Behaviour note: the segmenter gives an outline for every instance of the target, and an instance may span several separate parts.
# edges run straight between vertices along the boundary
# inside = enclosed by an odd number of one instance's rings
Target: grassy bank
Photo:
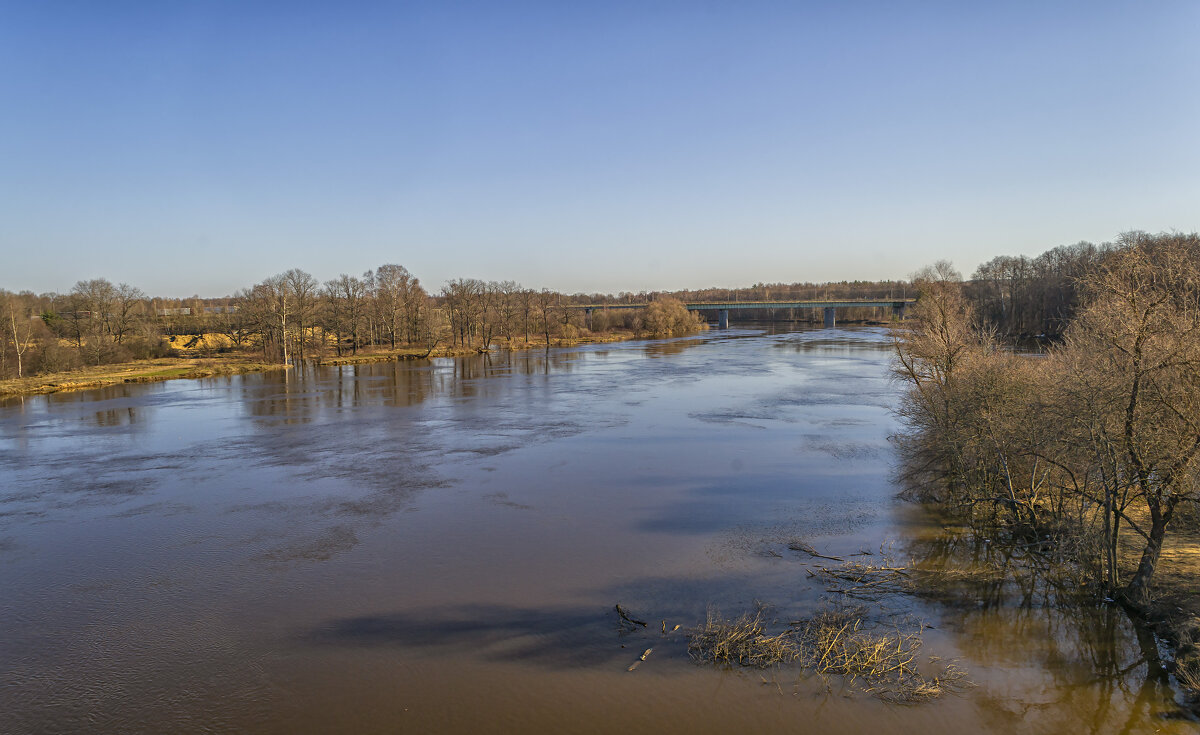
[[[210,358],[161,358],[90,367],[72,371],[0,381],[0,396],[31,395],[97,388],[126,383],[146,383],[181,378],[199,378],[283,369],[283,365],[266,363],[244,356],[224,355]]]

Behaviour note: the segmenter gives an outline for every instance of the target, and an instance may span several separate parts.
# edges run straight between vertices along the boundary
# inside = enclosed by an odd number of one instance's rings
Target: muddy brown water
[[[897,387],[888,381],[889,342],[885,330],[731,331],[666,342],[641,342],[452,359],[326,368],[145,385],[9,400],[0,409],[0,732],[730,733],[735,732],[1192,732],[1196,724],[1176,718],[1171,680],[1153,664],[1156,644],[1110,606],[1068,607],[1007,588],[947,600],[895,595],[879,602],[879,613],[928,624],[922,656],[959,660],[977,687],[918,706],[891,705],[789,668],[762,673],[694,665],[683,633],[715,608],[732,617],[765,602],[780,622],[800,618],[827,604],[825,589],[804,571],[815,560],[787,548],[797,538],[832,556],[890,548],[896,555],[934,555],[970,562],[987,548],[958,549],[938,522],[894,499],[889,443]],[[630,632],[618,624],[617,603],[650,625]],[[651,646],[654,652],[636,671],[626,669]]]

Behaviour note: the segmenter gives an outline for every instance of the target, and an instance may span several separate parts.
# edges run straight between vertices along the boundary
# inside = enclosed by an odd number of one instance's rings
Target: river
[[[1030,732],[1192,732],[1195,725],[1176,716],[1170,680],[1153,665],[1154,645],[1111,606],[1068,609],[1012,593],[956,600],[898,594],[879,601],[875,612],[924,628],[922,659],[956,660],[976,686],[921,704],[896,705],[788,666],[763,672],[693,663],[685,634],[711,611],[734,617],[762,605],[783,625],[831,603],[829,591],[807,571],[821,560],[788,547],[800,539],[827,556],[954,554],[937,519],[896,499],[889,435],[897,431],[886,329],[802,330],[723,329],[692,338],[341,367],[138,385],[6,400],[0,414],[0,732],[434,732],[441,733]],[[615,604],[649,625],[622,625]]]

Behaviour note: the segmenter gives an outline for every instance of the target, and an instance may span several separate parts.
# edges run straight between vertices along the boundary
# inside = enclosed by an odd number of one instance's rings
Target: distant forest
[[[171,337],[223,334],[223,351],[256,350],[272,361],[372,349],[444,346],[484,349],[491,345],[520,346],[622,330],[641,336],[669,336],[695,330],[697,315],[684,311],[679,302],[884,298],[914,297],[917,292],[909,281],[846,281],[834,283],[760,283],[745,288],[602,294],[567,294],[526,288],[512,281],[452,280],[432,294],[404,266],[387,264],[358,276],[344,274],[323,283],[302,270],[292,269],[223,298],[151,298],[135,286],[98,279],[80,281],[67,293],[0,292],[0,379],[75,369],[79,367],[176,354]],[[1085,242],[1057,247],[1035,257],[1001,255],[981,265],[964,287],[978,317],[1001,337],[1058,339],[1077,308],[1079,280],[1113,253],[1128,248],[1147,235],[1133,231],[1101,245]],[[762,312],[756,319],[810,322],[821,317],[817,311],[780,309]],[[606,309],[587,314],[573,305],[596,304],[613,305],[656,303],[655,309]],[[843,322],[888,318],[874,309],[862,308],[838,316]]]

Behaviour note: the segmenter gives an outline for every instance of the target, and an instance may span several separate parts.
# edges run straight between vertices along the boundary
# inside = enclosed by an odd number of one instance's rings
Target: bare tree
[[[520,285],[510,280],[494,284],[497,297],[496,310],[497,330],[504,337],[510,349],[513,343],[520,313],[520,295],[523,290]]]
[[[483,304],[482,299],[486,288],[485,284],[477,279],[456,279],[446,283],[442,290],[442,300],[450,326],[452,343],[467,347],[472,345],[480,331]]]
[[[254,331],[254,327],[249,318],[249,311],[245,308],[250,296],[250,292],[244,290],[235,293],[231,303],[215,315],[212,323],[214,328],[221,334],[228,338],[235,348],[241,348],[247,344]]]
[[[77,342],[92,364],[100,364],[108,351],[107,340],[112,333],[111,328],[114,306],[117,299],[117,288],[104,278],[76,282],[71,294],[75,301],[73,312],[73,318],[81,335]]]
[[[1109,459],[1102,472],[1104,509],[1112,528],[1120,519],[1144,540],[1137,569],[1122,592],[1134,604],[1145,605],[1167,532],[1181,501],[1200,499],[1200,305],[1200,238],[1193,236],[1148,237],[1138,232],[1126,248],[1110,257],[1084,284],[1088,305],[1071,326],[1062,359],[1082,413],[1078,420],[1086,428],[1096,456]],[[1110,580],[1116,581],[1115,549],[1110,555]],[[1116,546],[1118,533],[1110,527],[1108,542]],[[1137,504],[1137,514],[1125,511],[1130,502]]]
[[[140,289],[121,282],[112,292],[111,307],[108,322],[110,332],[117,344],[122,344],[127,333],[134,329],[139,318],[143,312],[145,295]]]
[[[911,432],[899,441],[909,481],[921,490],[920,497],[946,502],[970,515],[984,505],[1003,511],[1004,524],[1036,534],[1056,533],[1058,547],[1074,548],[1076,560],[1096,559],[1095,568],[1107,589],[1136,606],[1145,607],[1164,544],[1181,503],[1200,501],[1200,236],[1131,234],[1124,237],[1077,285],[1081,307],[1067,329],[1064,345],[1037,359],[1000,350],[973,322],[970,305],[945,269],[922,275],[920,299],[897,343],[896,373],[910,386],[898,410]],[[1130,576],[1120,548],[1131,543],[1138,564]]]
[[[532,289],[521,289],[517,295],[517,307],[523,330],[525,343],[528,345],[530,341],[531,331],[531,324],[537,292]]]
[[[559,302],[560,294],[543,288],[542,290],[532,294],[532,302],[533,310],[545,340],[545,346],[549,350],[551,335],[551,328],[554,322],[554,315]]]
[[[298,353],[299,359],[303,361],[305,346],[310,336],[309,331],[315,317],[317,306],[318,283],[311,275],[302,270],[293,268],[283,274],[287,289],[290,293],[293,305],[293,313],[296,329]]]
[[[17,365],[17,378],[23,377],[23,357],[32,343],[33,337],[33,323],[23,312],[18,316],[19,311],[17,297],[11,294],[5,294],[5,301],[10,333],[15,353]]]
[[[393,349],[397,347],[397,338],[402,332],[407,324],[411,324],[412,299],[416,290],[420,289],[419,284],[407,269],[400,265],[386,264],[377,268],[374,275],[376,302],[379,318]]]
[[[252,288],[246,298],[245,307],[248,315],[254,322],[262,335],[264,356],[268,355],[270,343],[277,344],[282,363],[290,363],[289,344],[294,338],[300,326],[299,314],[299,301],[295,288],[296,283],[308,284],[312,277],[300,271],[294,270],[270,277]]]
[[[366,308],[366,284],[357,277],[341,274],[338,278],[326,282],[322,295],[325,306],[322,315],[322,326],[335,334],[337,354],[341,355],[345,337],[349,336],[352,350],[357,354]]]

